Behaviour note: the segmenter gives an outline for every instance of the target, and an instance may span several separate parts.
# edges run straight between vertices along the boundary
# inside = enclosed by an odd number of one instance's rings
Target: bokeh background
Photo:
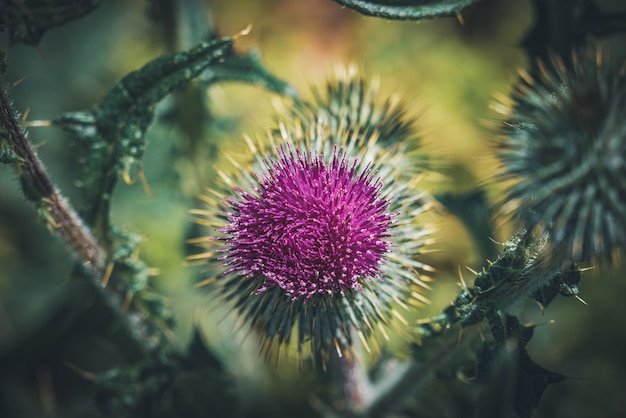
[[[365,76],[379,78],[382,96],[398,94],[417,121],[425,153],[437,163],[439,174],[426,177],[423,185],[436,194],[461,193],[484,188],[490,202],[497,202],[499,186],[490,182],[497,164],[491,144],[499,114],[493,110],[495,95],[507,95],[520,69],[528,65],[520,43],[534,21],[530,0],[484,0],[464,11],[462,19],[446,18],[417,22],[398,22],[362,16],[329,0],[207,0],[207,14],[195,17],[222,35],[232,35],[251,25],[251,32],[237,41],[239,51],[258,50],[267,69],[296,88],[303,97],[310,97],[310,86],[321,86],[339,64],[357,63]],[[209,186],[217,168],[230,169],[225,154],[246,154],[243,134],[258,135],[273,121],[274,104],[280,97],[257,86],[233,83],[211,86],[202,101],[208,106],[200,127],[190,128],[197,121],[198,101],[169,97],[158,108],[157,119],[149,133],[143,167],[150,191],[140,182],[119,186],[113,199],[113,222],[144,236],[140,257],[159,272],[149,284],[169,298],[176,321],[175,333],[182,342],[189,340],[193,324],[199,324],[209,342],[235,374],[250,386],[263,387],[265,395],[282,399],[286,405],[276,407],[276,416],[291,416],[310,400],[306,378],[289,363],[278,370],[265,365],[257,354],[256,340],[233,331],[233,318],[200,289],[192,288],[203,272],[184,261],[189,251],[185,241],[194,231],[188,211],[199,204],[196,196]],[[38,47],[17,45],[8,49],[8,76],[15,105],[30,122],[48,120],[65,112],[92,108],[119,78],[160,55],[185,45],[183,27],[168,21],[161,2],[110,0],[82,19],[47,33]],[[581,294],[586,306],[574,299],[559,298],[544,312],[533,301],[519,308],[522,320],[539,325],[528,351],[540,365],[573,378],[547,389],[536,415],[543,417],[626,417],[626,333],[624,329],[626,286],[622,262],[614,268],[599,267],[584,274]],[[23,195],[12,167],[2,166],[0,170],[0,356],[37,330],[66,298],[62,290],[74,262],[59,240],[51,235]],[[423,259],[436,267],[434,290],[427,295],[432,303],[416,314],[417,318],[437,313],[454,298],[459,288],[459,268],[468,282],[473,276],[465,267],[480,269],[485,262],[475,240],[458,217],[440,212],[436,217],[437,252]],[[64,194],[80,208],[80,192],[76,185],[81,177],[80,155],[68,135],[54,128],[32,126],[30,136],[51,175]],[[13,394],[54,407],[54,385],[42,369],[36,389],[16,383]],[[497,243],[506,240],[512,232],[511,225],[496,217],[494,229],[485,232]],[[401,355],[405,348],[402,341],[392,342]],[[201,144],[189,137],[202,131]],[[192,142],[197,153],[189,156]]]

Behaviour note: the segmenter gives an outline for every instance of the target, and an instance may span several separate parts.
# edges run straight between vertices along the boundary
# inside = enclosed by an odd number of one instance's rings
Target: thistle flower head
[[[505,178],[513,180],[513,185],[505,199],[505,210],[515,215],[529,232],[544,231],[548,233],[551,246],[573,261],[588,261],[594,258],[610,260],[612,253],[626,244],[626,130],[626,82],[623,69],[616,67],[609,57],[601,51],[591,48],[575,54],[567,64],[557,58],[552,59],[550,71],[543,66],[537,78],[522,73],[522,79],[515,89],[512,109],[505,124],[499,146],[499,153]]]
[[[391,244],[388,240],[393,215],[386,212],[390,202],[380,196],[381,185],[367,167],[358,170],[358,160],[348,161],[344,153],[336,149],[327,164],[321,155],[307,151],[294,150],[289,146],[278,148],[278,160],[266,160],[266,170],[259,179],[253,194],[239,190],[239,196],[227,198],[229,208],[227,225],[219,231],[226,235],[221,239],[225,244],[223,259],[225,265],[230,267],[225,273],[264,280],[256,295],[278,286],[292,299],[309,299],[317,294],[330,295],[337,293],[345,296],[345,290],[362,291],[362,282],[380,277],[380,265]]]
[[[240,317],[257,332],[262,342],[261,351],[270,355],[273,348],[283,348],[295,341],[299,356],[310,354],[323,364],[331,349],[351,359],[354,339],[358,337],[368,351],[377,348],[377,340],[370,337],[379,331],[386,337],[385,327],[393,316],[402,319],[398,309],[426,301],[418,289],[426,287],[428,266],[415,259],[430,242],[429,231],[416,222],[417,217],[432,206],[431,197],[415,188],[421,170],[412,157],[416,139],[403,120],[401,129],[412,135],[391,138],[395,144],[387,148],[379,144],[379,124],[394,133],[392,107],[376,108],[374,92],[353,69],[341,74],[328,88],[326,98],[318,93],[315,103],[299,103],[283,116],[282,122],[263,139],[247,140],[253,155],[249,165],[241,165],[239,174],[223,177],[226,183],[217,200],[205,196],[207,208],[193,212],[201,216],[197,221],[211,228],[210,236],[192,241],[211,250],[193,257],[205,260],[215,271],[210,286],[233,303]]]

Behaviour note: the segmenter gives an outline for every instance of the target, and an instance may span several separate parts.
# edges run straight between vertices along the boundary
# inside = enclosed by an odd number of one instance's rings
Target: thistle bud
[[[512,185],[506,196],[504,206],[506,212],[515,216],[529,232],[543,231],[548,233],[551,247],[563,255],[564,261],[585,262],[595,259],[611,260],[615,250],[623,249],[626,241],[626,126],[623,119],[626,112],[626,81],[623,64],[617,65],[606,52],[593,48],[574,53],[567,63],[558,58],[553,58],[549,67],[541,64],[539,75],[532,77],[524,73],[514,91],[512,108],[505,124],[499,144],[499,156],[502,162],[503,178],[512,180]]]

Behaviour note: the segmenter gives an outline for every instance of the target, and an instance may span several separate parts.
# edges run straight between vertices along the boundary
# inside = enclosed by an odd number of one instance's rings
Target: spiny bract
[[[206,281],[227,300],[232,301],[241,318],[255,330],[262,341],[261,351],[270,356],[274,348],[287,348],[295,334],[298,354],[325,363],[331,350],[349,359],[353,358],[353,338],[359,338],[368,351],[379,346],[372,335],[380,331],[386,338],[385,327],[393,316],[404,321],[397,309],[425,302],[419,288],[427,288],[429,267],[415,259],[431,241],[430,231],[415,221],[418,216],[433,206],[432,198],[416,189],[420,159],[415,157],[417,141],[409,123],[398,117],[404,114],[391,100],[379,107],[375,93],[351,66],[328,85],[326,98],[317,92],[315,103],[298,102],[283,115],[283,121],[263,139],[247,139],[253,157],[249,165],[239,166],[240,172],[233,176],[221,175],[225,182],[223,190],[213,192],[217,200],[205,195],[206,209],[192,211],[200,217],[196,221],[213,229],[209,236],[191,241],[210,250],[191,257],[210,263],[214,276]]]
[[[550,70],[541,64],[539,76],[532,77],[524,73],[513,94],[513,106],[504,127],[499,147],[504,179],[513,179],[513,184],[505,199],[504,210],[520,219],[524,228],[531,232],[539,230],[547,232],[552,247],[565,261],[584,262],[594,259],[610,260],[617,249],[623,249],[626,239],[626,121],[626,83],[623,66],[617,66],[604,51],[594,48],[588,48],[576,54],[566,63],[561,59],[553,58]]]

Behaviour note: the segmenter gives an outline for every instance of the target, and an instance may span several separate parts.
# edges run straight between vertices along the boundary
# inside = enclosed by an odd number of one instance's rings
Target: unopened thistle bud
[[[247,140],[253,155],[252,161],[233,176],[222,175],[226,185],[212,197],[204,197],[207,208],[194,211],[199,217],[196,221],[211,228],[210,236],[191,241],[210,250],[192,257],[209,263],[213,276],[207,280],[211,288],[233,303],[239,315],[261,338],[261,350],[265,355],[294,343],[301,358],[310,354],[315,359],[325,362],[331,350],[352,360],[354,338],[358,338],[368,351],[378,346],[373,334],[387,335],[385,329],[393,317],[404,320],[398,310],[426,301],[419,291],[427,286],[429,267],[415,259],[431,241],[428,230],[416,222],[417,217],[432,206],[431,197],[415,188],[421,169],[411,156],[416,147],[416,138],[408,123],[398,117],[394,106],[388,104],[377,108],[375,91],[352,68],[328,85],[327,97],[317,94],[316,103],[299,103],[284,116],[284,120],[265,139]],[[388,148],[381,145],[383,138],[395,143]]]
[[[617,66],[606,53],[592,47],[573,55],[567,65],[562,59],[554,58],[548,70],[545,65],[540,65],[540,74],[534,78],[524,73],[513,94],[513,104],[499,144],[499,156],[502,162],[504,177],[514,181],[505,199],[504,210],[520,219],[524,228],[531,232],[543,231],[548,233],[551,248],[563,255],[564,261],[584,262],[594,259],[611,260],[612,254],[626,244],[626,118],[626,80],[623,66]]]

